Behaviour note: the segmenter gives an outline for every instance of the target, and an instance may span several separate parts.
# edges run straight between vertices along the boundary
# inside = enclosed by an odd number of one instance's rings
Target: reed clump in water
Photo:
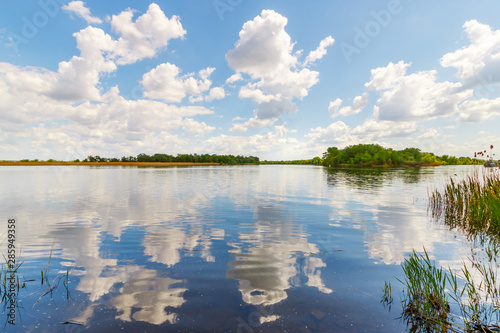
[[[500,332],[499,320],[500,316],[500,288],[497,278],[498,265],[496,261],[496,257],[490,256],[493,245],[488,245],[487,256],[472,255],[469,259],[469,267],[464,262],[461,271],[457,273],[449,269],[437,268],[430,259],[425,249],[423,254],[418,253],[414,250],[402,265],[405,278],[399,281],[403,284],[402,310],[402,317],[409,327],[409,332]],[[385,304],[392,302],[392,297],[390,284],[386,282],[381,302]],[[390,295],[390,302],[387,300]]]
[[[472,256],[463,262],[461,270],[457,272],[436,267],[425,250],[423,254],[413,252],[402,265],[405,278],[399,281],[404,285],[402,302],[403,310],[402,317],[410,327],[410,332],[500,332],[500,280],[498,276],[499,265],[497,261],[500,251],[500,176],[498,170],[489,170],[482,174],[477,171],[459,182],[452,178],[442,192],[435,190],[429,193],[429,210],[434,219],[442,221],[447,225],[466,234],[471,241]],[[385,291],[382,302],[387,295]]]
[[[434,266],[424,248],[424,254],[418,254],[414,249],[412,254],[408,257],[402,265],[405,277],[404,280],[398,280],[404,285],[406,293],[402,299],[403,311],[402,317],[413,330],[420,329],[428,330],[430,327],[431,329],[444,332],[453,327],[452,323],[449,319],[450,313],[450,299],[447,289],[450,279],[448,272]]]
[[[450,182],[445,186],[444,191],[435,190],[429,193],[429,207],[432,217],[438,220],[442,219],[444,223],[463,232],[468,235],[474,236],[483,234],[493,238],[497,241],[500,241],[500,173],[496,170],[489,170],[481,175],[477,171],[458,182],[450,177]]]

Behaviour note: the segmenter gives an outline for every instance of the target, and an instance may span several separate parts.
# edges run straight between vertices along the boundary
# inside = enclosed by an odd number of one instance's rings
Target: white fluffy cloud
[[[139,17],[133,22],[134,11],[130,9],[122,12],[118,15],[113,15],[111,19],[112,30],[121,36],[117,41],[113,53],[113,57],[116,58],[116,63],[120,65],[129,64],[136,62],[145,58],[152,58],[161,50],[167,47],[168,42],[172,39],[182,38],[186,33],[180,22],[180,18],[174,15],[169,19],[157,4],[152,3],[144,14]]]
[[[242,78],[241,73],[236,73],[229,77],[226,81],[227,84],[232,84],[238,81],[242,80]]]
[[[379,120],[402,121],[414,121],[425,120],[452,115],[458,111],[458,104],[472,95],[472,90],[463,90],[460,83],[444,82],[436,82],[436,71],[423,71],[407,75],[407,69],[410,65],[401,61],[396,64],[390,62],[388,66],[372,70],[371,80],[364,85],[369,89],[376,90],[381,94],[381,98],[376,101],[375,114]]]
[[[85,7],[85,2],[81,1],[72,1],[67,4],[62,6],[62,9],[69,12],[73,13],[79,16],[85,20],[88,24],[99,24],[103,23],[101,19],[92,15],[89,8]]]
[[[200,137],[216,129],[203,122],[197,121],[192,117],[214,114],[211,110],[198,106],[177,106],[149,100],[127,100],[118,95],[118,89],[114,89],[104,96],[104,102],[98,104],[87,102],[82,103],[77,106],[66,106],[65,124],[51,123],[49,127],[43,124],[39,125],[32,125],[31,137],[37,144],[46,148],[55,147],[64,147],[69,155],[61,157],[66,159],[75,158],[81,158],[97,152],[104,155],[106,151],[110,152],[106,156],[116,156],[116,154],[126,154],[135,155],[140,152],[155,152],[167,150],[181,152],[190,142],[190,137]],[[52,158],[57,150],[52,149]],[[183,130],[178,134],[172,134],[179,130]]]
[[[358,126],[352,130],[352,134],[357,136],[363,140],[371,141],[389,137],[401,137],[408,136],[417,132],[417,127],[415,122],[402,122],[384,121],[380,121],[373,119],[367,119],[363,124]]]
[[[248,121],[241,123],[235,123],[229,130],[229,131],[234,132],[243,133],[247,131],[249,129],[253,129],[267,127],[272,126],[276,121],[276,119],[260,119],[256,117],[252,118],[251,117]]]
[[[254,111],[255,119],[264,120],[271,116],[278,119],[283,113],[294,113],[297,109],[292,99],[297,98],[301,99],[308,95],[309,89],[318,82],[319,73],[305,68],[298,70],[300,52],[293,54],[294,44],[285,29],[288,19],[272,10],[263,10],[260,15],[244,24],[234,48],[225,55],[229,66],[237,72],[228,79],[226,83],[233,83],[242,80],[242,73],[249,75],[252,81],[240,87],[239,98],[250,98],[260,104]],[[326,54],[326,48],[333,43],[332,37],[327,37],[320,44],[317,50],[312,51],[305,63],[312,62],[321,58]],[[258,121],[252,121],[247,124],[257,125]],[[244,129],[239,125],[240,130]]]
[[[101,92],[99,88],[100,77],[104,74],[114,72],[117,68],[116,63],[104,56],[105,53],[112,51],[114,44],[112,38],[100,29],[90,26],[72,35],[76,38],[78,48],[80,51],[80,56],[73,56],[70,60],[59,63],[57,74],[57,81],[54,85],[50,96],[56,99],[72,100],[76,101],[83,100],[100,100]]]
[[[176,106],[144,99],[128,100],[122,97],[116,86],[105,90],[101,85],[102,77],[116,71],[118,65],[123,65],[154,56],[166,47],[169,39],[182,37],[185,33],[176,15],[169,20],[157,5],[151,4],[145,14],[132,21],[133,11],[128,10],[112,18],[110,22],[114,31],[120,36],[117,40],[98,28],[90,26],[73,34],[80,54],[59,63],[57,71],[52,71],[42,68],[22,67],[0,62],[0,130],[5,131],[15,130],[15,135],[1,137],[1,146],[7,151],[23,155],[22,151],[30,151],[60,159],[83,158],[90,154],[97,153],[109,156],[115,156],[120,153],[133,155],[145,151],[163,151],[167,149],[180,152],[195,138],[201,137],[216,128],[195,119],[195,117],[214,114],[212,110],[196,106]],[[155,69],[160,75],[158,90],[146,89],[146,94],[158,99],[162,89],[170,84],[165,100],[179,100],[184,94],[199,95],[209,90],[211,83],[209,77],[215,68],[207,68],[195,74],[179,75],[180,69],[174,65],[164,64]],[[83,3],[69,3],[67,10],[84,15]],[[217,99],[223,97],[224,90],[215,88],[207,98]],[[152,82],[154,70],[144,76]]]
[[[466,21],[463,27],[471,44],[453,52],[448,53],[443,56],[440,61],[443,67],[452,67],[457,69],[457,76],[467,88],[490,84],[500,82],[500,30],[493,31],[490,26],[480,23],[476,20]]]
[[[337,98],[337,99],[329,103],[328,110],[332,118],[336,117],[338,114],[338,112],[343,101],[339,98]]]
[[[360,113],[363,109],[368,103],[369,99],[369,94],[366,92],[360,96],[356,96],[353,101],[352,106],[348,106],[340,108],[343,101],[338,98],[334,101],[329,104],[328,110],[332,118],[339,116],[346,116],[355,114]]]
[[[478,99],[480,100],[472,99],[468,100],[461,104],[459,108],[459,120],[466,122],[479,122],[492,119],[496,117],[500,116],[500,98],[491,100],[489,99]]]
[[[317,143],[333,143],[349,141],[351,137],[350,133],[351,131],[350,127],[340,120],[331,124],[327,128],[318,127],[309,131],[311,132],[304,137],[306,137]]]
[[[280,116],[284,113],[293,114],[297,112],[297,108],[296,104],[290,101],[285,99],[280,101],[272,100],[265,102],[260,103],[254,111],[254,117],[243,123],[234,124],[230,131],[237,132],[245,132],[249,129],[261,128],[266,127],[273,125]]]
[[[209,138],[200,143],[201,148],[205,151],[212,151],[221,154],[235,154],[254,155],[261,156],[266,153],[278,159],[290,153],[290,151],[297,151],[292,156],[297,156],[297,152],[301,152],[304,147],[297,139],[288,137],[289,130],[283,125],[276,125],[274,129],[264,134],[257,134],[249,136],[234,136],[222,135]]]
[[[125,11],[111,19],[112,29],[121,36],[116,40],[101,29],[90,26],[73,34],[76,40],[80,55],[74,56],[68,61],[60,61],[57,72],[29,67],[15,70],[21,76],[9,78],[9,85],[24,86],[22,90],[45,95],[56,100],[66,100],[76,102],[88,100],[100,101],[102,93],[100,85],[100,80],[103,75],[116,71],[118,65],[128,64],[153,56],[166,47],[169,39],[182,37],[186,33],[183,29],[178,17],[174,16],[169,20],[157,4],[151,4],[146,13],[137,18],[136,22],[132,22],[133,10]],[[68,8],[81,8],[82,4],[70,3]],[[191,89],[195,89],[193,80],[188,80],[188,85]]]
[[[428,130],[428,131],[421,135],[417,137],[417,139],[422,140],[426,139],[430,139],[438,137],[440,135],[438,131],[434,128],[432,128]]]
[[[195,78],[193,73],[182,76],[180,76],[181,70],[175,64],[165,63],[159,65],[154,69],[144,75],[141,83],[145,90],[145,96],[154,99],[160,99],[169,102],[181,102],[183,98],[188,95],[197,96],[210,89],[212,82],[209,77],[216,68],[207,68],[198,72],[199,79]],[[220,92],[215,91],[216,96],[220,96]]]
[[[268,78],[272,80],[276,73],[279,77],[284,73],[289,72],[291,67],[297,63],[297,58],[291,54],[293,47],[290,36],[285,30],[287,23],[287,19],[281,15],[271,10],[264,10],[261,14],[252,20],[245,23],[239,34],[240,38],[236,44],[234,49],[229,51],[226,56],[229,66],[237,71],[249,74],[256,80],[264,78]]]
[[[204,99],[209,102],[215,100],[223,99],[225,96],[225,91],[223,87],[215,87],[211,89],[207,97]]]
[[[189,135],[194,135],[198,136],[207,134],[215,130],[215,127],[209,126],[204,122],[198,122],[191,118],[187,118],[182,121],[182,129]]]
[[[496,92],[497,84],[500,80],[500,30],[495,31],[489,26],[473,20],[465,23],[463,27],[471,44],[446,54],[440,60],[441,66],[456,68],[460,82],[437,81],[437,70],[422,71],[409,74],[410,63],[402,61],[395,63],[390,62],[387,66],[376,68],[371,71],[370,81],[365,84],[366,92],[355,98],[351,106],[342,107],[343,102],[339,97],[329,104],[328,111],[332,117],[357,113],[368,105],[370,90],[380,95],[373,108],[373,118],[366,119],[364,123],[352,129],[342,122],[335,122],[325,128],[321,127],[313,128],[306,137],[311,139],[310,144],[331,142],[342,143],[342,138],[349,137],[351,142],[374,142],[383,138],[407,137],[409,141],[442,138],[447,137],[434,129],[417,126],[418,122],[441,118],[449,118],[458,115],[457,120],[464,122],[482,122],[500,116],[500,98],[488,98]],[[481,89],[483,99],[473,95],[473,89]],[[411,138],[425,131],[414,139]]]
[[[334,41],[334,39],[330,36],[328,36],[320,42],[320,44],[316,50],[310,52],[306,59],[304,63],[304,66],[311,64],[325,56],[327,52],[327,47],[333,45]]]

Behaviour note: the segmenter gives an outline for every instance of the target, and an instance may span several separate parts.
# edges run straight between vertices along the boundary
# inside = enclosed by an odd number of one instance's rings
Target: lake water
[[[457,267],[471,250],[463,235],[431,220],[427,213],[427,190],[443,185],[450,176],[459,178],[478,167],[465,166],[378,170],[360,169],[352,170],[305,166],[262,165],[171,168],[85,167],[76,166],[0,167],[1,253],[8,257],[8,225],[15,224],[15,259],[23,264],[15,274],[27,285],[14,293],[17,298],[15,314],[9,317],[9,299],[3,299],[0,329],[11,332],[353,332],[407,332],[406,324],[400,320],[401,306],[398,301],[401,287],[395,278],[402,277],[401,263],[412,250],[426,249],[439,265]],[[390,310],[379,302],[385,280],[392,282],[395,301]]]

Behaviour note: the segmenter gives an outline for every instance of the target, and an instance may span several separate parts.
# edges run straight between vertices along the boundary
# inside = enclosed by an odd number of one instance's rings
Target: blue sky
[[[202,153],[256,155],[263,159],[300,159],[320,156],[330,146],[342,147],[359,143],[376,143],[397,149],[415,147],[441,155],[470,156],[492,144],[500,147],[498,132],[500,109],[500,4],[496,1],[420,1],[404,0],[374,1],[315,1],[311,3],[290,1],[209,0],[140,2],[126,1],[90,1],[40,0],[1,3],[0,19],[0,159],[49,158],[68,160],[94,155],[117,157],[147,153]]]

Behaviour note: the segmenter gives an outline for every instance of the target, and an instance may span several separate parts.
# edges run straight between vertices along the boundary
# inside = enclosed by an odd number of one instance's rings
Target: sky
[[[74,160],[93,155],[112,157],[160,153],[175,155],[182,153],[251,155],[270,160],[307,159],[322,155],[328,147],[343,147],[360,143],[375,143],[394,150],[413,147],[440,155],[473,156],[475,152],[489,149],[490,145],[500,148],[500,58],[500,2],[449,0],[283,1],[263,0],[106,1],[25,0],[0,4],[0,160],[43,159]]]

